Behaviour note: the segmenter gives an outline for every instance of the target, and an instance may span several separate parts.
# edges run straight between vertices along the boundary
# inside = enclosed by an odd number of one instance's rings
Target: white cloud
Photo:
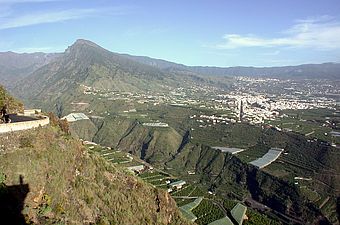
[[[47,23],[63,21],[67,20],[80,18],[88,15],[94,12],[94,10],[90,9],[78,9],[74,10],[67,10],[56,12],[45,12],[39,13],[20,16],[8,19],[5,19],[1,21],[0,25],[0,29],[5,29],[19,27],[44,23]]]
[[[286,30],[281,33],[281,37],[271,38],[267,38],[254,35],[227,34],[222,37],[226,42],[216,45],[215,44],[215,48],[222,49],[233,49],[243,47],[284,47],[307,48],[315,48],[321,50],[327,50],[336,49],[340,48],[340,23],[330,18],[330,17],[325,16],[318,19],[298,20],[293,26]]]
[[[104,13],[110,13],[110,15],[121,15],[125,13],[123,8],[118,7],[117,8],[113,8],[81,9],[74,9],[58,11],[50,12],[37,12],[25,15],[8,17],[4,18],[0,18],[0,30],[27,26],[47,23],[51,23],[64,21],[83,18],[97,15],[101,15]]]
[[[50,2],[65,1],[67,0],[0,0],[0,3],[5,4],[9,4],[24,3],[33,3],[37,2],[35,3]]]

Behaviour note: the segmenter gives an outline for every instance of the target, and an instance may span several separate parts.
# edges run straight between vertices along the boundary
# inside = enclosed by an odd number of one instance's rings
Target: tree
[[[60,100],[59,98],[58,98],[55,105],[56,111],[57,116],[60,118],[62,117],[64,108],[63,105],[63,104]]]

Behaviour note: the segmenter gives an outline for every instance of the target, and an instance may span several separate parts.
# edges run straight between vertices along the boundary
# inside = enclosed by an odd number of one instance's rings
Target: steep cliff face
[[[239,198],[241,200],[250,197],[255,200],[264,204],[278,212],[288,216],[290,221],[301,224],[317,224],[321,222],[328,224],[327,219],[322,217],[322,213],[314,205],[309,203],[302,195],[298,187],[292,183],[287,182],[255,168],[254,166],[243,163],[241,160],[230,154],[214,150],[207,146],[189,144],[181,153],[181,154],[172,161],[166,164],[171,168],[175,168],[176,173],[186,176],[186,171],[195,171],[197,175],[196,180],[208,188],[222,195]]]
[[[0,136],[0,175],[1,179],[0,204],[0,211],[1,223],[5,221],[10,223],[14,221],[38,224],[164,224],[190,224],[181,217],[174,201],[165,191],[156,189],[137,178],[105,161],[97,155],[89,154],[80,141],[67,135],[54,126],[16,133],[12,133]]]

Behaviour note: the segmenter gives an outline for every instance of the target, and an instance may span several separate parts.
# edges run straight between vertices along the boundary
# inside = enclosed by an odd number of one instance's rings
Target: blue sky
[[[340,5],[339,0],[234,0],[157,0],[98,0],[94,1],[82,0],[0,0],[0,51],[31,52],[62,52],[78,38],[88,39],[111,51],[136,55],[150,56],[188,65],[241,66],[270,66],[293,65],[308,63],[340,62]]]

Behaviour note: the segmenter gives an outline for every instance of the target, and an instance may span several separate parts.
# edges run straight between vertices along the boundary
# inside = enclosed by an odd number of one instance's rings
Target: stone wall
[[[49,124],[49,118],[46,116],[41,119],[37,120],[28,121],[11,123],[4,124],[0,124],[0,133],[5,133],[15,131],[26,130],[34,128],[41,126],[44,126]]]

